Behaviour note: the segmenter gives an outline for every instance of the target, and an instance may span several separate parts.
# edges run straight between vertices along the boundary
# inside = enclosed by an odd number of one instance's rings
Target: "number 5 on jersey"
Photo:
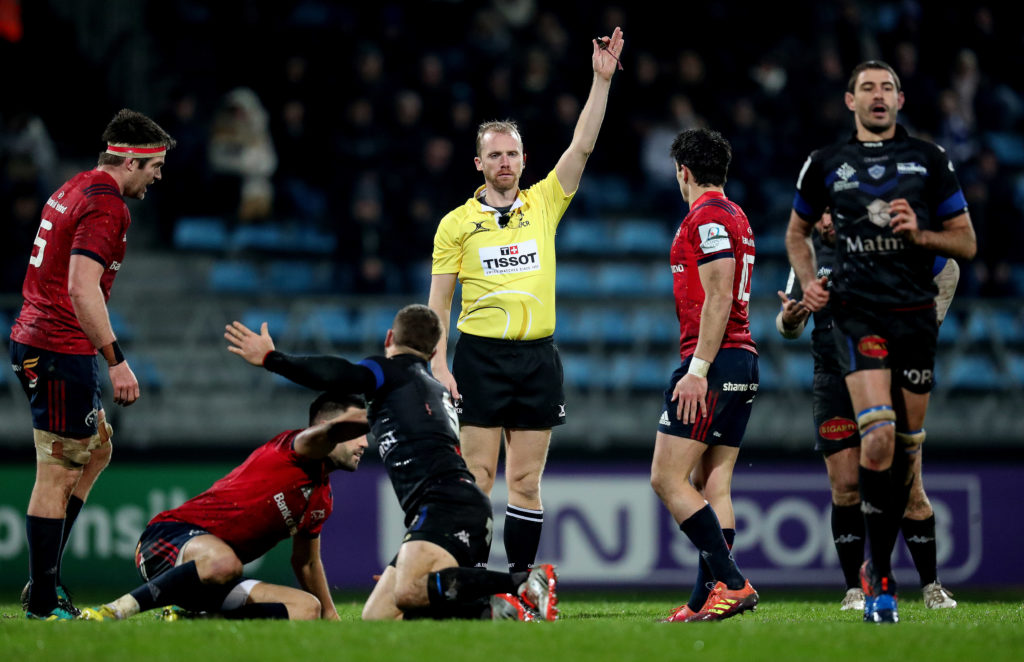
[[[38,253],[29,257],[29,265],[39,268],[43,260],[45,249],[47,242],[41,235],[44,231],[49,231],[53,226],[50,220],[42,219],[38,230],[34,240],[34,245],[39,247]]]

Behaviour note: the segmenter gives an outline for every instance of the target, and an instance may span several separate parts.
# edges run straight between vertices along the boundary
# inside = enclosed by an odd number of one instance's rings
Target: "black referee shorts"
[[[501,427],[517,429],[549,429],[566,421],[562,363],[552,337],[527,341],[515,341],[486,338],[463,333],[457,343],[453,360],[453,372],[461,397],[456,406],[461,424],[485,427]]]

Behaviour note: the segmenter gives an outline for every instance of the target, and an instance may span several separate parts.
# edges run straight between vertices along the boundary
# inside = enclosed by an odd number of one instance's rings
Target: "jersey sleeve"
[[[953,165],[945,151],[937,145],[933,145],[932,163],[929,168],[929,172],[935,174],[930,180],[932,190],[928,203],[930,208],[934,210],[934,218],[939,222],[951,219],[967,211],[967,202],[957,179]]]
[[[828,205],[822,162],[820,158],[820,152],[816,151],[809,156],[802,167],[797,182],[797,188],[794,198],[793,209],[804,221],[816,222]]]
[[[92,203],[84,210],[79,217],[70,251],[71,255],[81,255],[91,258],[106,267],[110,266],[118,244],[123,242],[123,216],[109,205]]]
[[[694,258],[698,266],[722,258],[734,258],[733,241],[729,234],[725,223],[711,214],[703,214],[693,219],[692,223],[687,229],[689,244],[692,249]]]
[[[432,274],[446,274],[461,273],[463,252],[461,240],[458,234],[459,220],[459,210],[455,210],[446,215],[439,224],[435,234],[432,258]]]
[[[555,230],[573,198],[576,192],[566,193],[557,177],[556,170],[552,169],[544,179],[537,183],[528,190],[534,204],[540,202],[544,209],[543,216],[544,223],[548,225],[549,232]]]
[[[376,389],[374,376],[371,370],[364,366],[352,363],[340,357],[330,356],[293,356],[272,350],[264,360],[264,366],[267,370],[277,373],[298,384],[316,390],[363,394],[371,393]]]

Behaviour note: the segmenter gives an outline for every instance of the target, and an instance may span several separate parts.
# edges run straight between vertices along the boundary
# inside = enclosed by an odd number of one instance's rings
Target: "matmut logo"
[[[819,427],[819,434],[823,439],[836,441],[848,438],[857,432],[857,424],[852,420],[847,418],[837,417],[833,417],[823,422]]]
[[[540,263],[536,240],[531,240],[503,246],[480,247],[479,252],[481,264],[485,275],[498,275],[536,271],[540,269]]]

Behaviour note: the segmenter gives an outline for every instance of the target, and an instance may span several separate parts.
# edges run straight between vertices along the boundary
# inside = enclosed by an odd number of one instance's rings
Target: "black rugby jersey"
[[[942,223],[966,211],[967,204],[947,155],[935,144],[912,137],[898,124],[894,138],[876,142],[859,142],[854,134],[850,139],[813,152],[805,163],[799,177],[793,209],[805,221],[815,222],[826,207],[831,207],[837,235],[837,254],[833,272],[832,291],[840,300],[891,308],[929,303],[938,292],[931,276],[934,254],[898,238],[889,226],[889,201],[905,197],[917,213],[918,227],[923,230],[941,231]]]
[[[448,391],[428,372],[426,361],[411,354],[399,354],[392,357],[374,356],[354,364],[340,357],[328,356],[290,356],[274,351],[265,358],[264,367],[304,386],[318,390],[364,394],[368,400],[367,417],[371,427],[369,439],[376,447],[384,463],[399,502],[408,519],[417,511],[423,491],[431,485],[444,481],[461,479],[476,482],[459,452],[459,429],[457,416]]]

